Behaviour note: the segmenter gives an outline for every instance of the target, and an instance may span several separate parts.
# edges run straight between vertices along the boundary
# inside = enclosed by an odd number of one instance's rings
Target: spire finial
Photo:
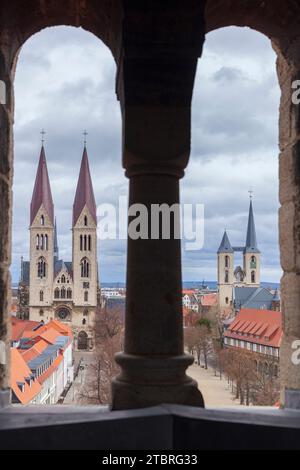
[[[251,189],[248,191],[250,200],[252,200],[254,191]]]
[[[88,133],[85,129],[83,133],[84,137],[84,146],[86,146],[87,141],[86,136],[87,138]]]
[[[40,133],[42,137],[41,138],[41,142],[43,146],[45,139],[44,137],[46,133],[44,129],[42,129]]]

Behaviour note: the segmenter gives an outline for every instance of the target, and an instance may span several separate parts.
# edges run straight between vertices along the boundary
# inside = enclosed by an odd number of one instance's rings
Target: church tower
[[[94,194],[90,172],[86,145],[84,145],[80,171],[73,207],[73,222],[72,233],[73,240],[72,244],[73,248],[73,255],[72,264],[73,272],[74,294],[73,301],[77,311],[81,310],[80,320],[83,315],[85,316],[79,325],[93,325],[95,311],[97,304],[98,268],[97,261],[97,229],[96,206]]]
[[[260,252],[257,246],[256,232],[255,227],[254,219],[252,202],[252,198],[250,196],[250,201],[249,210],[247,232],[246,239],[246,243],[243,256],[244,262],[245,284],[252,287],[260,287]]]
[[[221,308],[226,307],[230,307],[232,300],[232,288],[234,281],[234,251],[230,243],[226,230],[225,231],[222,240],[217,253],[218,257],[218,277],[219,299],[219,303]]]
[[[46,313],[51,313],[52,299],[54,260],[53,261],[54,245],[54,208],[45,155],[44,145],[42,144],[30,208],[30,269],[29,310],[30,320],[41,321]]]

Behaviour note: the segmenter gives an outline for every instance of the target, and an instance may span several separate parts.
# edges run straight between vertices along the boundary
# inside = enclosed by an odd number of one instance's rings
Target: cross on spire
[[[250,200],[252,200],[253,195],[254,191],[252,189],[248,191]]]
[[[84,137],[84,145],[86,145],[87,141],[86,136],[87,138],[88,133],[85,129],[83,133]]]
[[[41,138],[41,142],[43,146],[45,140],[44,137],[46,133],[44,129],[42,129],[40,133],[42,137]]]

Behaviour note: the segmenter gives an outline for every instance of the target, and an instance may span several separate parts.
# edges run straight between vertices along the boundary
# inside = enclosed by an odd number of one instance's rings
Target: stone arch
[[[87,350],[88,348],[88,336],[86,332],[82,330],[78,334],[78,342],[77,344],[78,350]]]

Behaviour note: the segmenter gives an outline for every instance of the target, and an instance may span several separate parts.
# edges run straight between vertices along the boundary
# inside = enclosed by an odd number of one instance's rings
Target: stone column
[[[11,63],[13,63],[13,49],[7,46],[1,46],[1,37],[0,39],[0,76],[4,89],[4,101],[0,105],[0,325],[0,408],[9,404],[10,400],[10,385],[9,380],[10,358],[10,310],[11,282],[9,268],[11,261],[11,236],[12,214],[12,165],[13,143],[13,73],[10,68]]]
[[[282,44],[280,49],[285,51],[285,56],[281,53],[279,47],[277,68],[281,92],[279,133],[280,141],[279,172],[280,185],[279,192],[280,203],[279,218],[280,252],[282,268],[284,272],[281,282],[281,307],[283,318],[283,325],[284,335],[282,341],[280,355],[281,401],[287,408],[300,408],[300,165],[300,104],[293,103],[292,96],[296,89],[292,85],[294,81],[299,80],[297,87],[299,90],[300,76],[300,56],[299,52],[300,42],[300,37],[289,44]],[[300,92],[294,98],[300,97]]]
[[[197,60],[201,53],[204,37],[201,13],[202,3],[190,1],[185,7],[189,14],[187,18],[183,17],[179,20],[174,13],[180,2],[165,2],[173,21],[161,21],[161,7],[157,2],[157,12],[140,6],[140,16],[135,9],[133,17],[126,8],[123,35],[124,40],[118,74],[118,95],[121,102],[123,122],[123,162],[129,182],[129,204],[144,204],[150,213],[152,204],[166,204],[170,206],[179,202],[179,179],[183,176],[190,152],[191,99]],[[184,354],[182,311],[181,261],[180,241],[173,235],[170,239],[163,239],[160,233],[159,239],[128,239],[126,316],[124,352],[117,355],[116,360],[122,371],[112,384],[112,406],[113,410],[152,406],[162,403],[175,403],[196,406],[204,406],[203,399],[196,382],[186,375],[186,368],[194,362],[191,356]],[[168,28],[173,27],[175,19],[183,30],[178,32],[180,44],[171,42],[178,39],[175,31],[168,35]],[[189,35],[190,43],[186,45],[183,36],[184,30]],[[189,10],[188,4],[194,8]],[[180,16],[180,8],[176,13]]]

